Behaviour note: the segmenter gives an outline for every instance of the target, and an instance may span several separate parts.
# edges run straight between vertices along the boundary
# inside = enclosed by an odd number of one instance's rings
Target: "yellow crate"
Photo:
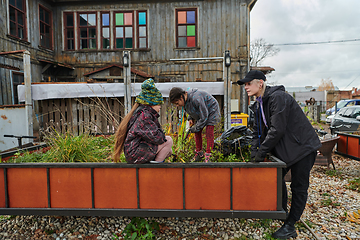
[[[239,113],[241,114],[231,114],[231,127],[242,125],[247,126],[247,122],[249,115],[244,113]]]

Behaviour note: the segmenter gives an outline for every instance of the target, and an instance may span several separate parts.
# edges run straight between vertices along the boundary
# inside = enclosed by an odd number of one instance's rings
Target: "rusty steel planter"
[[[337,135],[341,137],[340,138],[337,144],[337,149],[335,152],[342,155],[356,160],[360,160],[360,135],[350,134],[341,132],[337,132]]]
[[[4,163],[0,164],[0,215],[37,215],[112,216],[175,217],[208,217],[231,218],[260,218],[285,219],[285,213],[281,205],[282,194],[282,168],[286,167],[283,162],[271,156],[271,162],[253,163],[189,163],[143,164],[137,165],[122,163],[22,163],[16,164]]]

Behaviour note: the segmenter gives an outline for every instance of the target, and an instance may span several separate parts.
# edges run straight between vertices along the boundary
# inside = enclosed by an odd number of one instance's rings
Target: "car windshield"
[[[337,108],[342,108],[346,105],[347,101],[339,101],[337,104]]]

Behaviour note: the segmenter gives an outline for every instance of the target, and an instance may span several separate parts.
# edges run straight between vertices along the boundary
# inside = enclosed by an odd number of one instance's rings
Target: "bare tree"
[[[320,84],[317,90],[318,91],[331,90],[335,90],[335,88],[331,79],[322,79]]]
[[[266,57],[270,57],[276,55],[280,50],[280,49],[275,47],[273,46],[275,45],[266,43],[265,39],[261,38],[253,40],[250,44],[250,66],[258,66]]]

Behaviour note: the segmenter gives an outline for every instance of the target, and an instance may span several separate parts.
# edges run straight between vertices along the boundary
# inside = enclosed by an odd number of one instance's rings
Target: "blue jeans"
[[[289,170],[291,170],[291,183],[290,187],[292,192],[292,198],[290,212],[287,220],[293,224],[299,220],[305,208],[307,202],[309,182],[310,172],[314,164],[316,157],[316,150],[297,162],[289,167],[283,169],[282,198],[282,206],[287,213],[287,203],[288,199],[287,188],[284,179],[284,177]]]

